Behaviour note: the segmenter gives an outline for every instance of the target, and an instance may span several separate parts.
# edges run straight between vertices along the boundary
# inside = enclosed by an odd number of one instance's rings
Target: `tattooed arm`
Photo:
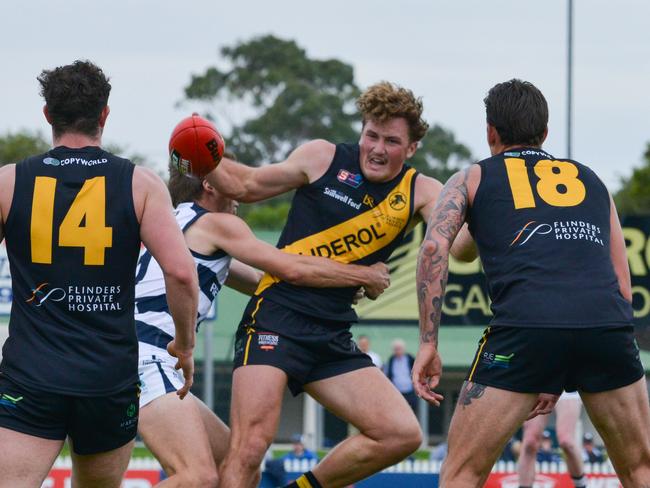
[[[432,391],[438,384],[442,369],[441,361],[437,350],[438,344],[438,331],[441,317],[443,300],[448,274],[449,251],[454,240],[465,220],[469,198],[468,193],[468,180],[471,169],[468,168],[452,176],[443,189],[429,220],[426,234],[419,253],[416,274],[420,321],[420,346],[412,372],[412,378],[417,395],[438,406],[442,399],[441,395]]]

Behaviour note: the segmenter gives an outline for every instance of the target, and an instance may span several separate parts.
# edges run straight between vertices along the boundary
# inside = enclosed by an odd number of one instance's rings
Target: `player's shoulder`
[[[443,183],[432,177],[419,173],[416,175],[415,186],[415,192],[416,196],[420,193],[425,193],[429,194],[433,192],[439,193],[443,187]]]
[[[217,212],[210,211],[205,213],[198,219],[194,225],[210,233],[218,236],[222,235],[229,236],[241,235],[243,233],[247,233],[252,232],[244,220],[237,216],[229,213]]]
[[[136,165],[133,170],[133,184],[134,190],[142,190],[146,191],[164,188],[165,185],[161,177],[151,169],[146,167]]]
[[[11,178],[15,178],[16,166],[16,164],[7,164],[0,167],[0,184],[2,184],[6,179]]]
[[[312,165],[325,162],[330,163],[336,151],[336,145],[324,139],[316,139],[304,143],[296,148],[291,154],[288,159],[297,164]]]

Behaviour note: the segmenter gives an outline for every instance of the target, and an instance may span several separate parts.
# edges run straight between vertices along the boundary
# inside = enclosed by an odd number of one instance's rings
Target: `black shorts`
[[[94,454],[108,451],[121,447],[134,439],[137,431],[139,408],[139,382],[121,392],[104,397],[82,397],[53,393],[26,387],[12,380],[4,374],[0,374],[0,427],[46,439],[64,440],[68,435],[72,441],[72,448],[75,453],[82,455]]]
[[[527,328],[499,326],[493,326],[486,329],[479,343],[478,350],[465,380],[485,385],[521,393],[544,393],[559,394],[563,391],[580,391],[595,393],[611,390],[632,384],[644,376],[644,368],[641,364],[632,326],[591,328],[585,329]]]
[[[303,391],[303,385],[366,367],[375,367],[370,357],[358,349],[350,331],[350,323],[326,320],[306,315],[265,299],[261,298],[249,303],[236,334],[234,361],[234,368],[249,365],[268,365],[276,367],[285,372],[289,378],[289,387],[294,397]]]

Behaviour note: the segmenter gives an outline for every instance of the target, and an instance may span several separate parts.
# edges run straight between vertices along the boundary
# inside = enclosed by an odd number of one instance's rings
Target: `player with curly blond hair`
[[[353,341],[349,326],[358,319],[351,306],[356,288],[335,288],[319,289],[293,285],[266,274],[249,304],[236,335],[231,414],[231,444],[222,468],[220,487],[256,487],[257,469],[277,430],[284,388],[288,385],[294,395],[305,391],[338,416],[356,427],[359,432],[340,443],[312,470],[289,486],[312,487],[339,487],[351,484],[403,459],[419,447],[422,435],[415,415],[400,393]],[[344,263],[370,264],[386,261],[415,223],[427,219],[442,186],[440,182],[420,174],[404,163],[414,155],[429,126],[422,119],[422,102],[411,91],[387,82],[381,82],[367,89],[356,102],[364,121],[359,143],[336,144],[323,140],[312,140],[295,149],[284,162],[258,167],[246,166],[224,158],[218,168],[207,176],[211,184],[228,197],[244,202],[259,201],[296,189],[289,217],[277,247],[289,253],[323,256]]]

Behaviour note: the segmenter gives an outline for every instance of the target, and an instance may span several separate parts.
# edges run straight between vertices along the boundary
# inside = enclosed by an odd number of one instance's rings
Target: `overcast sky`
[[[209,66],[220,64],[219,47],[267,33],[296,40],[314,58],[337,58],[354,65],[357,83],[363,88],[383,78],[407,86],[424,99],[426,120],[450,128],[478,159],[487,157],[483,99],[490,86],[516,76],[533,82],[545,93],[550,106],[549,137],[544,147],[558,158],[566,156],[566,0],[525,1],[521,0],[404,0],[398,1],[368,0],[288,1],[144,0],[80,1],[24,0],[20,2],[2,1],[0,96],[0,133],[25,129],[39,129],[49,135],[49,128],[43,118],[36,77],[40,71],[84,57],[98,63],[112,79],[111,114],[105,133],[105,141],[119,144],[163,166],[166,162],[166,143],[174,124],[192,108],[177,107],[192,73],[200,74]],[[618,187],[619,175],[627,175],[639,163],[650,134],[650,2],[643,0],[575,0],[575,69],[573,157],[594,168],[613,191]]]

